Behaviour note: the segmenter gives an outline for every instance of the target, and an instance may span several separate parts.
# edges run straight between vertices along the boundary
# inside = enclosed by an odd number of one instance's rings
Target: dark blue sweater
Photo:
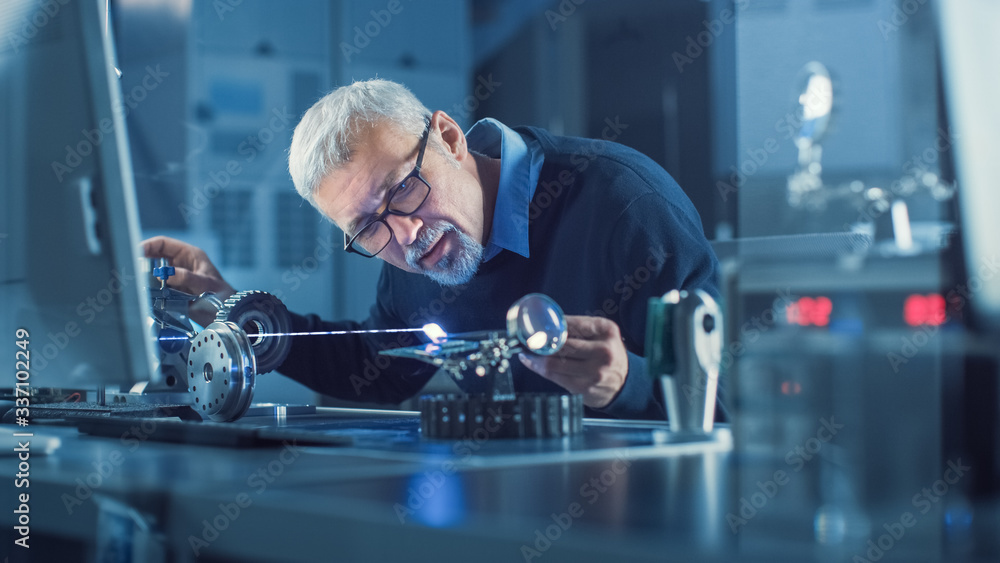
[[[675,288],[702,288],[717,297],[717,261],[703,233],[698,213],[675,181],[651,159],[622,145],[604,141],[554,136],[537,128],[517,128],[522,137],[537,139],[544,152],[544,163],[529,213],[530,259],[506,250],[483,264],[471,282],[461,287],[443,287],[426,277],[385,265],[379,279],[377,300],[364,323],[322,321],[318,317],[293,315],[294,331],[337,330],[357,328],[412,328],[434,321],[450,332],[502,329],[507,309],[521,296],[535,291],[552,297],[568,315],[606,316],[618,324],[629,353],[629,373],[622,390],[604,410],[587,409],[587,416],[665,419],[661,396],[647,373],[644,353],[647,301]],[[376,355],[379,349],[419,343],[412,335],[395,335],[294,338],[290,355],[279,371],[323,394],[350,400],[397,403],[416,394],[433,374],[434,368],[419,362]],[[560,387],[514,362],[513,376],[516,392],[563,391]]]

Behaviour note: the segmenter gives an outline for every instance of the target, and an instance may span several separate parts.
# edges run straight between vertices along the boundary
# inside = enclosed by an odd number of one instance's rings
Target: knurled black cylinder
[[[485,440],[493,438],[546,438],[572,436],[583,432],[583,400],[581,395],[533,394],[517,395],[514,400],[496,400],[486,395],[428,395],[420,398],[421,432],[425,438],[440,439],[470,439]]]

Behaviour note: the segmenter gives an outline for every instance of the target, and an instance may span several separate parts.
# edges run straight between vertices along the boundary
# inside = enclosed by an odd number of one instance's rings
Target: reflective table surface
[[[819,512],[805,484],[822,484],[830,470],[825,461],[807,464],[785,484],[772,487],[773,467],[734,451],[731,430],[724,424],[702,440],[675,437],[664,423],[587,419],[580,437],[542,440],[469,439],[453,441],[422,439],[417,412],[319,408],[315,413],[246,417],[234,424],[297,436],[305,432],[345,438],[342,445],[307,445],[294,438],[256,447],[235,448],[159,442],[149,438],[164,421],[142,420],[110,438],[79,433],[77,428],[34,423],[29,489],[18,489],[7,478],[3,497],[13,502],[21,491],[30,493],[30,550],[12,550],[10,561],[97,560],[124,561],[422,561],[774,561],[851,561],[856,554],[866,558],[864,544],[829,541],[852,522],[828,506]],[[933,510],[880,561],[990,560],[971,556],[943,559],[934,533],[944,516]],[[17,514],[0,511],[2,541],[13,544]],[[12,476],[19,471],[17,457],[0,457],[0,469]],[[1000,511],[978,511],[976,525],[989,525]],[[19,430],[5,425],[3,434]],[[211,433],[215,425],[198,427]]]

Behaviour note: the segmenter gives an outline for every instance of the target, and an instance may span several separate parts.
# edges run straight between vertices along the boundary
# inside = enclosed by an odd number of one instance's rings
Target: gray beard
[[[440,221],[424,228],[419,237],[406,251],[406,262],[412,268],[422,273],[442,285],[449,286],[462,285],[469,282],[476,273],[481,262],[484,251],[483,246],[472,238],[459,230],[451,223],[444,221]],[[459,242],[457,252],[444,256],[436,266],[440,269],[426,270],[417,262],[435,243],[449,231],[454,232]]]

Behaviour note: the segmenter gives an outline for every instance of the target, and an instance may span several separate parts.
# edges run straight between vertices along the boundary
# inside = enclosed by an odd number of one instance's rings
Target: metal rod
[[[453,340],[486,340],[498,335],[506,335],[507,333],[506,329],[499,329],[495,330],[489,330],[473,331],[460,333],[448,334],[446,339]]]
[[[423,328],[409,328],[405,329],[375,329],[355,330],[333,331],[305,332],[269,333],[248,333],[247,336],[252,339],[269,337],[286,336],[309,336],[332,335],[361,334],[395,333],[406,332],[424,332]],[[162,341],[179,340],[189,340],[188,336],[166,336],[161,335],[158,339]]]
[[[405,332],[424,332],[423,328],[410,328],[406,329],[377,329],[355,330],[333,331],[309,332],[268,333],[254,333],[246,335],[251,338],[258,338],[282,336],[308,336],[331,335],[364,334],[394,333]]]

